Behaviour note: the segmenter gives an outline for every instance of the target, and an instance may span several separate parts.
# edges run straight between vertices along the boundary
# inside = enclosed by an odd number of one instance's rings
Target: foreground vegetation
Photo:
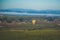
[[[8,30],[10,31],[5,30],[4,31],[0,31],[0,40],[60,40],[60,31],[58,30]]]

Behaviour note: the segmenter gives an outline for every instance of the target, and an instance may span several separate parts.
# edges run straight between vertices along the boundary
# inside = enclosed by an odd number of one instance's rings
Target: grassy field
[[[10,30],[8,31],[0,31],[0,40],[60,40],[60,31],[58,30],[29,30],[31,31],[25,30]]]

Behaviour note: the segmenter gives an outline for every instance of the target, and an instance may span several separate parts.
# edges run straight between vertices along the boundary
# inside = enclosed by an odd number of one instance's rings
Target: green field
[[[0,31],[0,40],[60,40],[60,31],[58,30],[29,30],[31,31],[27,30],[12,30],[6,31],[8,30],[4,31]]]

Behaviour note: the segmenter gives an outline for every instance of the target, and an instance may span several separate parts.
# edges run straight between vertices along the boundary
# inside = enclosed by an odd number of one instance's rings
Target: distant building
[[[36,24],[36,20],[32,20],[32,23],[33,25]]]

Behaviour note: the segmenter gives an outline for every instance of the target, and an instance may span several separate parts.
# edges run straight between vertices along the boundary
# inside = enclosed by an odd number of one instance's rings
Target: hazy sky
[[[60,9],[60,0],[0,0],[0,9],[4,8],[2,9],[14,8],[19,8],[32,9]]]

